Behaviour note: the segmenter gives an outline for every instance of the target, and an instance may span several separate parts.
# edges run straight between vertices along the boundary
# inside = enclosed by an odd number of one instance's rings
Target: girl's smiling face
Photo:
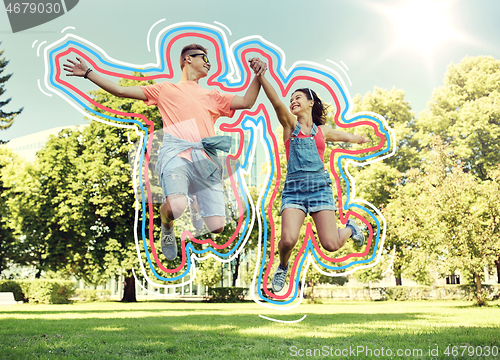
[[[312,110],[312,108],[314,104],[313,100],[308,100],[306,95],[301,91],[297,91],[292,94],[292,95],[290,99],[290,112],[295,115],[296,115],[300,112],[306,110]]]

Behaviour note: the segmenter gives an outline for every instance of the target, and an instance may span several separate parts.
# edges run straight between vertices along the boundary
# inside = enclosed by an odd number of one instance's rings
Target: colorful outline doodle
[[[243,111],[234,123],[224,123],[219,127],[222,131],[239,133],[240,142],[236,153],[227,157],[226,164],[229,171],[231,160],[244,159],[230,175],[232,191],[235,195],[239,215],[237,229],[226,244],[217,245],[210,239],[197,239],[187,230],[181,234],[182,263],[176,269],[164,267],[156,254],[153,237],[151,191],[148,180],[139,186],[142,197],[142,214],[149,213],[149,231],[147,235],[145,215],[140,227],[146,259],[154,276],[165,284],[156,283],[148,277],[142,259],[138,236],[139,207],[136,209],[135,228],[135,239],[142,275],[156,287],[179,287],[193,282],[196,272],[195,260],[200,261],[212,257],[222,262],[229,262],[243,250],[257,219],[259,230],[258,260],[255,268],[251,291],[254,301],[268,308],[285,310],[298,306],[303,296],[303,290],[298,294],[300,275],[304,286],[305,274],[310,264],[323,273],[332,276],[346,275],[358,269],[374,266],[379,260],[385,237],[385,219],[373,205],[355,198],[355,184],[348,171],[349,165],[362,166],[379,161],[394,154],[394,134],[383,117],[373,113],[350,114],[350,98],[341,75],[329,67],[306,61],[297,62],[285,71],[285,54],[280,48],[258,36],[247,37],[234,42],[230,47],[223,29],[213,25],[200,23],[177,23],[160,29],[156,38],[156,64],[134,65],[111,59],[102,49],[82,38],[70,33],[45,48],[45,87],[64,99],[79,111],[95,120],[118,126],[134,129],[140,137],[133,177],[148,178],[148,164],[151,154],[153,123],[141,114],[127,113],[104,107],[60,77],[62,58],[72,54],[85,59],[95,71],[113,77],[142,80],[157,79],[173,79],[174,73],[170,56],[172,47],[177,41],[189,38],[201,39],[215,47],[216,72],[207,79],[207,84],[228,92],[240,92],[248,87],[252,73],[245,59],[251,52],[267,60],[270,75],[278,85],[282,96],[289,96],[292,84],[304,81],[323,88],[319,93],[330,96],[336,109],[334,121],[341,129],[364,125],[371,127],[380,141],[372,148],[360,150],[333,150],[330,162],[339,201],[339,218],[344,225],[350,215],[363,222],[369,228],[369,237],[364,251],[339,258],[330,258],[321,251],[310,223],[306,225],[306,237],[292,266],[289,290],[283,295],[272,294],[263,284],[267,284],[275,253],[275,229],[271,210],[278,191],[281,176],[277,141],[272,131],[270,117],[264,105],[260,104],[255,111]],[[243,176],[253,165],[250,159],[259,142],[266,154],[267,170],[266,179],[256,205],[252,202]],[[244,131],[250,133],[249,148],[244,154],[243,149]],[[165,273],[178,276],[164,277],[157,273],[149,252],[153,254],[156,266]],[[126,118],[121,119],[94,111],[89,104],[115,115]],[[342,203],[341,179],[346,185],[346,202]],[[154,74],[139,78],[122,72],[133,72]],[[190,242],[209,245],[202,250],[196,250]],[[179,284],[167,284],[184,278],[193,271],[189,279]],[[374,240],[372,255],[366,259],[353,259],[368,256]],[[276,176],[278,180],[271,190],[272,180]],[[344,263],[352,259],[348,264],[337,266],[331,264]],[[368,152],[375,152],[363,157],[358,156]],[[146,208],[145,190],[149,201]],[[368,220],[358,212],[367,214]]]

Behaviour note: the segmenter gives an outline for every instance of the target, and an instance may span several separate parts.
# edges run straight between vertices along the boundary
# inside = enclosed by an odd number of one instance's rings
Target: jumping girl
[[[281,215],[282,219],[281,239],[278,244],[280,263],[272,279],[272,287],[275,292],[281,291],[285,285],[288,263],[291,253],[298,240],[300,229],[308,212],[310,213],[316,226],[317,233],[322,246],[326,251],[335,251],[341,248],[351,236],[356,246],[364,245],[364,234],[353,219],[349,219],[345,228],[337,229],[336,207],[332,192],[332,182],[328,172],[324,166],[325,142],[347,142],[361,144],[371,141],[364,137],[336,130],[326,125],[327,107],[311,89],[301,88],[296,90],[292,93],[289,108],[282,102],[273,88],[262,73],[258,78],[275,110],[279,121],[283,128],[283,139],[285,146],[287,158],[287,173],[282,195]],[[261,64],[257,64],[251,68],[257,73],[260,69]]]

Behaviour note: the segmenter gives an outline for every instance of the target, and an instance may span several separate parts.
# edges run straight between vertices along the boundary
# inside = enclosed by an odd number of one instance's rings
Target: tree
[[[5,179],[7,168],[13,163],[18,161],[17,156],[4,146],[0,146],[0,274],[6,269],[9,263],[16,259],[17,249],[16,240],[13,234],[13,229],[11,223],[11,213],[9,205],[10,189],[10,184],[6,183]]]
[[[465,171],[469,171],[482,180],[491,179],[489,175],[497,166],[500,162],[500,144],[498,140],[500,133],[500,74],[500,61],[490,56],[480,56],[476,57],[466,57],[457,64],[451,64],[446,71],[443,86],[435,90],[426,110],[422,112],[416,124],[419,130],[418,137],[422,148],[430,143],[429,133],[441,136],[445,144],[450,144],[455,162],[460,160]],[[500,253],[496,263],[500,272]]]
[[[405,92],[394,88],[389,91],[375,86],[374,92],[369,92],[362,97],[358,93],[353,100],[353,112],[372,112],[383,116],[394,131],[396,140],[394,147],[396,151],[394,155],[376,163],[362,167],[358,167],[353,173],[356,182],[357,196],[380,208],[388,203],[391,188],[395,187],[401,174],[414,167],[418,167],[419,161],[417,141],[413,137],[416,131],[415,126],[415,117],[408,102],[404,100]],[[379,139],[370,133],[368,135],[374,143]],[[387,244],[388,248],[392,248],[391,244]]]
[[[133,227],[135,214],[134,209],[135,198],[130,173],[128,158],[128,151],[131,146],[128,141],[128,137],[134,138],[133,131],[96,122],[92,122],[83,132],[81,141],[86,144],[81,156],[82,169],[81,174],[85,190],[88,194],[88,230],[91,240],[91,246],[87,252],[84,268],[94,269],[99,274],[112,275],[105,270],[110,266],[106,260],[106,255],[109,251],[110,241],[117,241],[123,251],[115,253],[120,265],[129,265],[129,259],[134,257],[135,248]],[[127,278],[131,279],[124,281],[134,281],[131,271],[132,267],[127,267]],[[134,244],[131,250],[129,244]]]
[[[436,137],[421,170],[409,172],[406,184],[395,191],[393,199],[384,210],[390,226],[387,233],[405,241],[401,246],[404,252],[408,248],[418,249],[418,254],[426,253],[414,263],[422,269],[431,263],[440,275],[449,275],[458,269],[462,274],[474,279],[478,303],[482,303],[481,281],[485,267],[492,268],[500,252],[499,234],[500,206],[497,201],[490,201],[499,195],[499,171],[490,172],[491,181],[481,181],[470,172],[466,172],[460,165],[454,165],[454,153]],[[413,273],[425,281],[425,274],[414,269]],[[411,253],[415,260],[415,253]]]
[[[390,252],[390,247],[394,247],[394,254],[393,269],[397,286],[402,285],[402,278],[405,273],[411,279],[417,280],[411,275],[415,274],[428,272],[427,263],[423,263],[424,269],[412,269],[413,266],[418,264],[413,259],[419,257],[422,250],[422,243],[429,234],[425,226],[427,217],[430,216],[427,204],[432,203],[429,193],[426,188],[430,185],[424,181],[421,169],[412,169],[407,171],[397,186],[391,189],[391,201],[381,210],[387,222],[386,241],[388,245],[385,251]],[[417,282],[426,282],[422,279]]]
[[[81,190],[76,164],[81,154],[81,146],[77,140],[78,132],[66,130],[60,133],[58,137],[52,137],[33,164],[16,164],[6,169],[5,179],[9,182],[11,188],[8,203],[11,213],[12,226],[16,231],[18,240],[20,260],[20,264],[33,266],[37,269],[36,277],[40,277],[42,271],[47,270],[57,271],[74,262],[76,258],[81,257],[83,250],[81,244],[85,242],[86,236],[81,218],[86,212],[77,206],[86,205],[85,195]]]
[[[125,298],[135,299],[135,287],[131,271],[131,258],[137,258],[133,234],[135,198],[131,180],[128,160],[129,140],[135,140],[135,132],[126,129],[94,122],[82,131],[65,130],[48,141],[37,157],[37,161],[24,172],[13,172],[11,178],[17,184],[15,200],[12,206],[15,211],[20,238],[24,237],[24,263],[30,262],[38,268],[37,277],[44,270],[61,270],[84,279],[86,283],[97,285],[111,275],[112,270],[119,274],[126,266],[127,282],[130,286],[125,288]],[[132,111],[133,103],[129,100],[116,105],[126,111]],[[114,102],[116,98],[106,98],[98,92],[95,97],[104,103]],[[112,260],[105,255],[110,251],[116,256]],[[120,251],[116,251],[115,243],[119,244]],[[32,195],[23,197],[23,192]]]
[[[132,266],[134,258],[137,266],[137,255],[133,236],[134,212],[135,197],[130,174],[130,166],[128,162],[128,154],[131,147],[129,140],[134,141],[136,137],[135,132],[108,125],[93,123],[89,130],[94,132],[89,135],[87,149],[83,155],[92,164],[87,176],[88,184],[92,184],[94,189],[90,201],[94,218],[94,235],[96,239],[95,245],[100,246],[91,262],[99,269],[109,269],[106,274],[113,272],[117,274],[125,272],[125,284],[123,301],[135,301],[135,282],[132,273]],[[155,130],[162,129],[162,120],[157,108],[147,106],[142,102],[114,96],[100,89],[90,92],[96,102],[108,108],[125,112],[142,114],[155,124]],[[154,84],[154,81],[137,81],[125,79],[120,79],[118,84],[122,86],[142,86]],[[115,257],[106,256],[106,252],[116,247],[109,241],[120,243],[120,250],[113,253]],[[159,238],[159,224],[154,224],[153,234]],[[154,214],[157,220],[159,213],[159,206],[154,206]],[[108,114],[97,107],[93,107],[96,111]],[[142,73],[134,73],[135,76],[143,77]],[[113,114],[109,115],[119,118],[124,118]],[[178,263],[170,262],[169,267]],[[96,156],[100,161],[95,161]]]
[[[216,287],[220,285],[223,278],[223,272],[222,268],[224,264],[219,261],[214,259],[211,257],[205,260],[200,264],[196,277],[200,282],[202,284],[207,287]]]
[[[388,90],[375,87],[373,92],[369,92],[363,96],[359,94],[353,98],[353,114],[368,112],[376,113],[384,117],[395,133],[396,143],[390,146],[396,150],[395,155],[372,164],[354,168],[350,170],[356,185],[356,197],[369,202],[380,209],[388,204],[391,192],[397,185],[402,174],[414,167],[418,166],[419,162],[417,142],[413,137],[416,131],[415,126],[415,117],[408,102],[404,100],[405,95],[404,91],[395,89]],[[400,251],[398,239],[387,236],[384,247],[384,253],[391,252],[395,244]],[[379,138],[369,131],[366,136],[373,141],[372,146],[378,144]],[[351,147],[355,149],[362,147],[358,145],[342,144],[335,144],[335,148],[339,146],[343,148]],[[401,272],[395,271],[397,285],[401,283]],[[373,275],[372,269],[361,272],[369,277]],[[334,127],[333,118],[329,117],[328,125]],[[354,130],[362,136],[363,129]],[[399,268],[400,264],[396,262],[395,269]]]
[[[439,227],[441,231],[436,234],[434,242],[430,244],[439,256],[441,272],[451,273],[458,268],[462,274],[470,274],[476,285],[476,296],[478,304],[484,304],[484,297],[481,286],[485,268],[492,269],[500,251],[500,232],[498,225],[500,218],[500,204],[490,199],[497,199],[500,194],[500,186],[498,172],[490,175],[495,178],[488,181],[481,181],[471,173],[467,172],[460,166],[455,166],[445,179],[440,187],[434,189],[433,196],[436,216],[430,224]]]
[[[388,257],[384,256],[380,262],[376,266],[364,269],[357,270],[353,275],[356,280],[362,283],[366,283],[382,281],[383,277],[383,273],[386,269],[388,265],[386,261]]]
[[[480,179],[484,180],[488,178],[488,172],[495,169],[500,162],[500,111],[500,61],[490,56],[480,56],[476,57],[466,57],[457,64],[451,64],[445,74],[444,85],[435,90],[426,110],[422,112],[416,124],[419,130],[418,136],[421,148],[430,145],[431,141],[429,134],[439,135],[445,144],[449,145],[455,161],[461,160],[465,171],[470,171]]]
[[[11,98],[4,101],[0,101],[0,131],[9,128],[13,123],[16,116],[22,112],[23,108],[16,111],[9,112],[1,110],[11,102]],[[5,83],[11,78],[12,74],[2,75],[5,69],[9,62],[5,57],[1,57],[3,54],[4,50],[0,50],[0,97],[6,92],[5,87]]]
[[[133,268],[138,269],[139,267],[136,248],[134,243],[132,242],[122,245],[124,241],[119,241],[111,238],[106,241],[104,260],[105,265],[103,270],[107,277],[119,275],[126,275],[125,280],[124,292],[121,302],[136,302],[135,282],[135,278],[128,273]]]

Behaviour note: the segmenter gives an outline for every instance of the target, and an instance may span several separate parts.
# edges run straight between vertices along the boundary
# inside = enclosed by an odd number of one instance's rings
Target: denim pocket
[[[324,167],[319,157],[318,151],[313,137],[302,138],[298,138],[292,137],[290,140],[290,157],[288,167],[290,172],[294,172],[303,171],[312,172],[320,170]]]

